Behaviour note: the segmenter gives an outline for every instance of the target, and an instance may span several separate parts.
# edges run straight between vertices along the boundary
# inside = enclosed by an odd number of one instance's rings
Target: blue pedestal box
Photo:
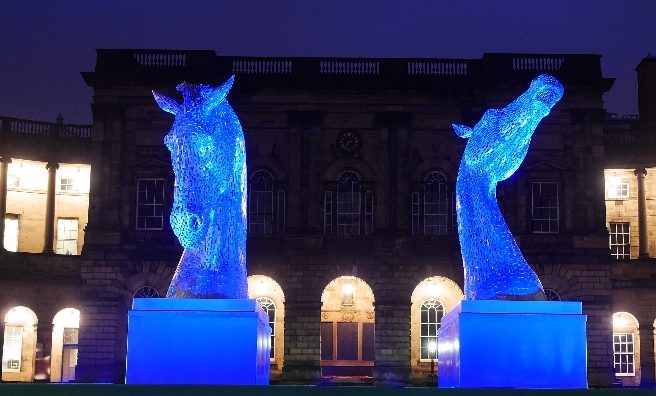
[[[581,302],[511,301],[481,300],[464,300],[443,318],[438,334],[438,387],[444,388],[587,388],[587,379],[586,315],[582,315]]]
[[[134,299],[132,310],[128,312],[128,333],[126,365],[126,384],[220,384],[243,385],[265,385],[269,384],[270,360],[270,334],[269,319],[256,300],[175,299],[142,299]]]

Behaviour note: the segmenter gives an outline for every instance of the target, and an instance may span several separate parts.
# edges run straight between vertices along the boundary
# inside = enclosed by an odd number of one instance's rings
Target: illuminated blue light
[[[456,186],[456,205],[459,235],[465,274],[465,299],[472,300],[537,298],[542,292],[542,286],[538,278],[524,258],[506,224],[496,201],[496,188],[498,181],[505,180],[516,171],[526,156],[531,137],[538,124],[562,96],[564,89],[559,81],[549,75],[540,75],[532,81],[528,90],[503,109],[491,109],[485,112],[481,120],[472,128],[456,124],[452,125],[459,136],[468,139],[459,170]]]
[[[217,88],[183,83],[176,87],[184,95],[182,104],[166,96],[153,92],[156,101],[163,110],[175,115],[175,122],[163,141],[171,153],[172,164],[176,179],[174,203],[170,217],[170,223],[184,250],[166,297],[247,299],[246,266],[246,196],[247,181],[244,136],[237,116],[225,98],[234,80],[234,76]]]

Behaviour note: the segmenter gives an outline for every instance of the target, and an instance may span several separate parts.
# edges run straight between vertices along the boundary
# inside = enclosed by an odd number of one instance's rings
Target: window
[[[324,198],[324,234],[328,235],[332,234],[332,204],[333,206],[332,197],[333,195],[331,191],[326,191]]]
[[[77,255],[78,221],[77,219],[67,219],[57,218],[57,237],[56,252],[57,254],[72,255]]]
[[[559,229],[558,200],[558,184],[555,182],[532,182],[532,220],[534,233],[558,233]]]
[[[561,301],[561,297],[558,292],[552,289],[546,288],[544,288],[544,292],[546,300],[547,301]]]
[[[275,355],[274,350],[275,352],[275,330],[276,312],[276,308],[275,304],[273,300],[267,297],[260,297],[256,299],[256,300],[267,314],[269,318],[269,324],[271,328],[271,340],[270,359],[274,359]]]
[[[614,364],[616,375],[621,376],[630,376],[635,375],[634,356],[634,333],[613,333]]]
[[[457,235],[457,221],[454,186],[449,183],[446,177],[442,172],[436,171],[432,171],[426,176],[422,182],[416,184],[411,196],[411,229],[412,235],[427,235],[434,236]]]
[[[5,326],[2,360],[2,372],[20,372],[21,366],[22,344],[22,334],[23,326]]]
[[[360,235],[360,178],[355,172],[343,172],[338,179],[337,188],[337,235]]]
[[[420,309],[420,359],[437,359],[437,332],[441,324],[441,320],[444,315],[444,306],[440,301],[434,298],[430,298],[422,302]],[[430,344],[434,342],[434,346]]]
[[[273,234],[273,177],[268,171],[260,170],[253,173],[250,179],[249,188],[249,234]]]
[[[617,178],[612,178],[608,188],[608,198],[629,198],[629,182],[621,182],[618,180],[614,180]]]
[[[8,174],[7,186],[9,189],[16,188],[20,188],[20,176],[15,174]]]
[[[629,223],[624,222],[622,223],[610,223],[610,243],[611,257],[614,259],[631,259],[630,250],[630,242]]]
[[[160,230],[163,228],[164,214],[164,179],[139,179],[138,184],[137,209],[137,223],[136,228],[143,230]]]
[[[156,298],[160,297],[159,293],[154,287],[148,286],[143,286],[139,288],[133,293],[133,298]]]
[[[18,215],[12,214],[7,214],[5,218],[4,244],[4,246],[7,251],[16,252],[18,251],[18,236],[19,228]]]
[[[448,229],[448,205],[447,182],[446,178],[441,172],[432,172],[424,179],[424,235],[447,235]]]
[[[285,234],[285,191],[278,191],[278,202],[277,225],[277,232],[281,235]]]
[[[77,191],[78,189],[75,179],[71,178],[64,178],[60,179],[60,190],[63,191]]]

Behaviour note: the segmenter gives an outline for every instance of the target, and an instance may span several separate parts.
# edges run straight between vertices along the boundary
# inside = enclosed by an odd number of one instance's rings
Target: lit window
[[[532,182],[532,220],[534,233],[558,233],[559,229],[558,200],[558,184],[555,182]]]
[[[9,189],[16,188],[20,188],[20,176],[15,174],[8,174],[7,181],[7,186]]]
[[[621,182],[612,178],[608,188],[608,198],[629,198],[629,182]]]
[[[60,190],[63,191],[78,191],[77,183],[76,183],[75,179],[71,178],[63,178],[61,179],[60,180]]]
[[[250,234],[273,234],[273,176],[268,172],[262,170],[254,172],[250,179],[249,188],[249,226],[248,230]]]
[[[276,308],[275,304],[273,300],[267,297],[260,297],[255,300],[260,304],[264,311],[269,317],[269,324],[271,329],[271,333],[270,358],[274,360],[275,354],[275,330],[276,312]]]
[[[337,188],[337,235],[360,235],[360,178],[355,172],[343,172],[338,179]]]
[[[437,345],[437,332],[441,324],[441,320],[444,315],[444,306],[440,301],[434,298],[430,298],[422,302],[420,309],[420,359],[437,359],[436,349],[430,344]]]
[[[12,214],[7,214],[5,218],[4,244],[4,246],[7,251],[16,252],[18,251],[18,236],[19,228],[18,215]]]
[[[615,259],[631,259],[630,250],[630,242],[629,223],[625,222],[623,223],[610,223],[610,243],[611,257]]]
[[[447,181],[445,176],[439,172],[432,172],[424,179],[424,235],[447,235],[448,229],[448,206]]]
[[[138,184],[137,211],[137,229],[146,230],[160,230],[163,228],[164,214],[164,179],[139,179]]]
[[[78,221],[77,219],[65,219],[59,218],[57,221],[57,236],[56,253],[66,255],[77,255]]]
[[[21,366],[22,344],[22,336],[23,326],[5,326],[2,360],[2,372],[20,372]]]
[[[615,371],[617,376],[630,376],[635,375],[634,354],[634,333],[613,333],[614,364]]]

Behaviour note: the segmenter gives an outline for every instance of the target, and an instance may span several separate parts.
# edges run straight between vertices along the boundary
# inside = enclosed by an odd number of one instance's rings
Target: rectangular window
[[[2,372],[20,372],[21,366],[22,344],[22,327],[14,326],[5,326],[2,360]]]
[[[448,227],[447,224],[447,214],[449,210],[446,189],[446,184],[440,184],[437,191],[432,190],[424,193],[424,235],[446,235]]]
[[[57,234],[56,253],[66,255],[77,255],[78,249],[77,245],[78,233],[78,219],[67,219],[57,218]]]
[[[79,329],[77,328],[64,328],[63,340],[63,344],[66,345],[77,345],[78,343],[79,333]]]
[[[420,205],[419,200],[419,192],[413,192],[412,195],[412,235],[419,235],[419,221],[420,217],[419,210]]]
[[[332,192],[326,190],[324,200],[324,234],[328,235],[332,234]]]
[[[365,193],[365,235],[373,235],[373,194],[370,190]]]
[[[16,188],[20,188],[20,176],[15,174],[8,174],[7,182],[7,186],[9,189]]]
[[[281,235],[285,234],[285,191],[278,191],[278,200],[277,204],[278,208],[277,213],[277,233]]]
[[[60,179],[60,190],[63,191],[78,191],[77,184],[75,181],[75,179],[69,178],[64,178]]]
[[[612,258],[617,259],[631,259],[630,250],[630,241],[629,222],[624,222],[622,223],[610,223],[610,249]]]
[[[554,182],[532,182],[532,220],[534,233],[559,233],[558,183]]]
[[[164,179],[138,179],[137,214],[137,221],[136,228],[142,230],[159,230],[163,229],[164,219]]]
[[[14,214],[6,214],[5,221],[4,242],[4,246],[7,251],[16,252],[18,251],[18,236],[19,228],[18,215]]]
[[[337,192],[337,235],[360,235],[360,226],[361,196],[359,191],[346,191],[344,192]]]
[[[608,198],[629,198],[629,182],[610,182],[608,190]]]
[[[613,333],[614,363],[615,372],[617,376],[635,376],[634,353],[634,333]]]

